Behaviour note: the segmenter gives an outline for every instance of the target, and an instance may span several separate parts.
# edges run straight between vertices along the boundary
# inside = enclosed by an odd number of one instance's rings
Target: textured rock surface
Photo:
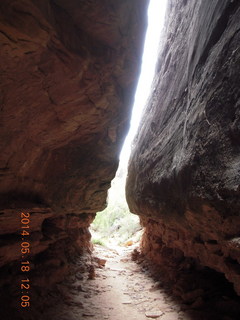
[[[3,0],[1,4],[0,28],[2,49],[0,58],[1,64],[1,180],[0,188],[1,202],[23,201],[24,198],[36,200],[60,211],[94,212],[104,207],[107,190],[115,173],[118,162],[118,155],[125,132],[128,126],[129,110],[132,101],[140,64],[143,33],[145,27],[144,18],[147,1],[93,1],[17,1]]]
[[[20,273],[19,260],[21,256],[21,212],[30,212],[29,232],[30,254],[26,258],[31,260],[31,276],[34,284],[44,287],[63,278],[74,255],[88,249],[90,236],[87,228],[92,221],[96,212],[104,209],[108,189],[117,169],[119,151],[128,128],[130,111],[140,67],[144,33],[146,26],[146,14],[147,0],[106,0],[102,1],[56,0],[37,1],[33,0],[3,0],[0,4],[0,75],[1,79],[0,104],[1,123],[0,130],[0,236],[0,264],[6,289]],[[4,276],[11,273],[11,279]]]
[[[235,285],[235,290],[240,294],[240,219],[239,215],[240,203],[240,99],[240,32],[239,28],[240,10],[240,1],[189,1],[181,0],[176,2],[170,0],[163,46],[159,58],[152,94],[135,141],[129,167],[127,187],[127,198],[131,211],[142,216],[142,223],[146,227],[143,242],[143,251],[159,264],[170,264],[177,268],[185,257],[193,257],[195,261],[225,274],[226,278]]]

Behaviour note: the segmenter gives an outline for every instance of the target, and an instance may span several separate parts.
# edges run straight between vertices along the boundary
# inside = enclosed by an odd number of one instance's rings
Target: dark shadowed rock
[[[127,198],[131,211],[142,216],[142,223],[146,227],[143,242],[143,250],[152,259],[161,264],[172,263],[176,267],[184,257],[192,257],[203,265],[224,273],[227,279],[234,284],[236,290],[240,295],[240,242],[239,238],[240,222],[239,212],[240,206],[240,106],[239,102],[240,96],[240,34],[239,30],[240,8],[239,1],[224,1],[220,0],[206,1],[185,1],[170,1],[161,52],[159,56],[151,97],[134,143],[129,169],[127,188]]]

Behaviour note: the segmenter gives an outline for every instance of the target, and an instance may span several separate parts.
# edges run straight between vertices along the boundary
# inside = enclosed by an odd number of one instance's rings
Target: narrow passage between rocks
[[[164,290],[159,289],[159,284],[145,274],[144,269],[130,258],[133,248],[120,247],[108,248],[99,245],[95,245],[94,254],[98,267],[90,267],[83,276],[76,274],[75,280],[70,281],[70,283],[61,284],[59,288],[65,295],[64,304],[61,309],[61,315],[59,314],[59,320],[93,319],[100,320],[104,319],[117,320],[142,320],[154,318],[158,318],[162,320],[188,319],[180,309],[180,306],[171,299]]]
[[[216,320],[233,318],[223,317],[219,314],[214,313],[204,310],[195,310],[191,305],[187,305],[178,300],[171,295],[171,290],[165,287],[161,284],[161,280],[158,281],[150,276],[150,272],[146,265],[132,260],[133,254],[133,247],[121,247],[107,248],[96,244],[93,258],[88,257],[88,266],[86,269],[86,259],[84,262],[79,260],[75,262],[76,269],[74,274],[68,280],[58,285],[58,289],[62,297],[62,304],[59,306],[54,305],[47,313],[47,319],[70,320],[90,319],[101,320],[105,319],[114,320],[133,320],[152,319],[154,318],[162,320],[192,320],[200,319],[205,320],[212,319]]]
[[[179,307],[173,304],[166,295],[157,288],[152,279],[146,277],[144,270],[137,264],[131,260],[131,249],[120,247],[113,249],[108,249],[104,247],[96,246],[95,253],[106,260],[106,264],[104,268],[96,270],[95,279],[91,281],[85,282],[88,294],[85,300],[83,315],[88,316],[92,319],[102,319],[121,320],[125,319],[132,320],[138,320],[152,318],[171,319],[178,319],[179,313]]]

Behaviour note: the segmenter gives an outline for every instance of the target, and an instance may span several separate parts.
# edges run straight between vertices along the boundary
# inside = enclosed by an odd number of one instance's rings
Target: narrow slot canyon
[[[142,66],[144,41],[147,29],[149,0],[2,0],[0,4],[0,149],[0,320],[78,320],[83,319],[136,320],[149,319],[174,320],[240,320],[240,78],[240,2],[236,0],[168,0],[163,29],[161,33],[153,82],[143,81],[143,87],[151,84],[150,94],[145,103],[142,118],[131,146],[131,151],[126,170],[126,187],[123,193],[116,187],[119,198],[126,199],[129,213],[111,228],[106,229],[104,243],[93,239],[96,214],[107,207],[108,193],[119,166],[119,156],[130,125],[132,109],[135,101],[137,114],[141,115],[140,104],[135,95]],[[110,240],[122,227],[126,228],[132,224],[130,212],[140,220],[141,234],[138,238],[122,239],[122,243],[113,245]],[[156,32],[162,29],[160,19]],[[114,204],[107,210],[114,211]]]

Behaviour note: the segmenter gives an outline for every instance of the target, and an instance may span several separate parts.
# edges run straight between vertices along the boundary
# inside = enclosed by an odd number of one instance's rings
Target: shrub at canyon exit
[[[117,175],[115,179],[113,180],[111,189],[109,190],[108,205],[106,209],[101,212],[97,213],[96,217],[91,227],[92,229],[92,233],[93,243],[103,244],[106,245],[110,242],[114,242],[117,244],[122,244],[134,236],[141,229],[138,216],[136,216],[130,213],[125,198],[125,193],[124,188],[125,180],[123,176]]]

